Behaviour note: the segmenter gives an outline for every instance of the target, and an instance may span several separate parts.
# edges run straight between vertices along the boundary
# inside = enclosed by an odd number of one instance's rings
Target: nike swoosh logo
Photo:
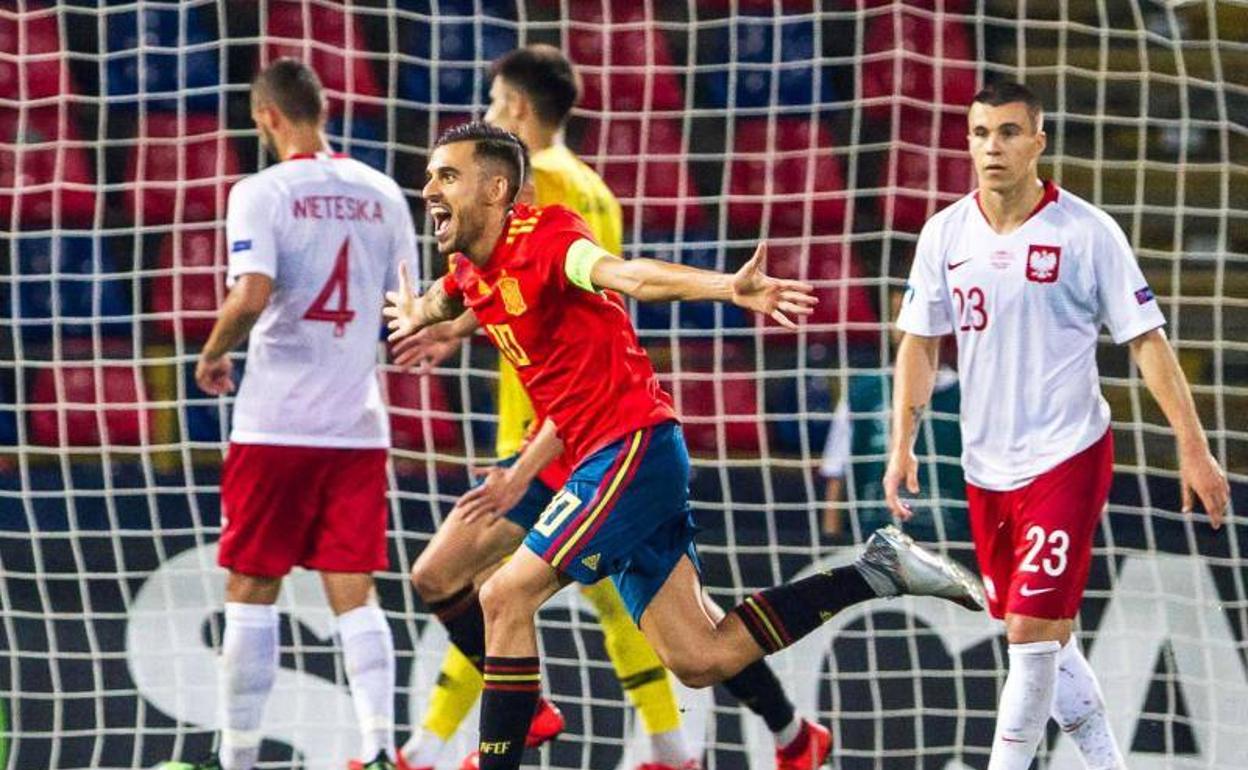
[[[973,258],[968,258],[961,261],[954,263],[947,263],[947,269],[951,271],[954,270],[970,261]]]
[[[1056,590],[1056,587],[1051,587],[1039,589],[1030,589],[1028,585],[1023,585],[1020,589],[1020,594],[1024,597],[1030,597],[1050,592]]]

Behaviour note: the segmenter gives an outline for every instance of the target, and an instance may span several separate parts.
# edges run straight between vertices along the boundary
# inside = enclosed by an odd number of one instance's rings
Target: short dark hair
[[[500,77],[513,87],[521,91],[530,100],[540,121],[547,125],[558,127],[563,125],[581,93],[577,77],[570,61],[558,48],[545,44],[534,44],[513,50],[496,60],[491,67],[492,77]]]
[[[257,74],[252,83],[253,96],[272,103],[289,121],[296,123],[318,123],[324,115],[325,105],[321,83],[315,71],[307,65],[293,58],[283,57],[271,63]]]
[[[1007,104],[1020,102],[1024,104],[1035,128],[1040,129],[1043,112],[1043,104],[1037,95],[1027,86],[1017,81],[997,81],[988,84],[974,96],[972,103],[981,103],[991,106],[1001,106]]]
[[[474,159],[479,162],[489,162],[504,166],[510,190],[510,200],[514,202],[519,194],[529,167],[527,147],[517,135],[479,120],[455,126],[445,131],[434,144],[434,148],[465,141],[474,142]]]

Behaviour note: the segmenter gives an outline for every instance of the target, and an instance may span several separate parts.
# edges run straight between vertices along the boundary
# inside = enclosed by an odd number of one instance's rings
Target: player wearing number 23
[[[902,520],[912,515],[897,493],[902,484],[917,492],[916,462],[912,448],[918,418],[931,395],[941,336],[955,335],[962,392],[960,420],[971,529],[991,613],[1006,620],[1011,666],[1001,698],[989,770],[1026,770],[1051,712],[1073,737],[1090,768],[1121,768],[1125,764],[1108,725],[1094,676],[1070,635],[1088,577],[1094,534],[1106,505],[1112,475],[1113,449],[1109,406],[1101,394],[1096,359],[1099,330],[1105,326],[1116,345],[1126,343],[1178,437],[1185,511],[1194,489],[1217,528],[1230,491],[1219,466],[1210,453],[1183,375],[1163,333],[1164,318],[1120,227],[1104,212],[1037,175],[1037,161],[1045,146],[1042,109],[1036,96],[1021,84],[995,83],[977,94],[968,116],[968,139],[979,182],[977,190],[935,215],[921,232],[898,325],[905,334],[897,355],[892,444],[884,485],[891,510]]]

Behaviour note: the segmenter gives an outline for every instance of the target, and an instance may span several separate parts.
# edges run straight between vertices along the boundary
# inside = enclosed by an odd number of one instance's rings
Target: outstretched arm
[[[1183,512],[1191,512],[1193,508],[1193,490],[1209,515],[1211,524],[1216,529],[1221,527],[1229,497],[1229,486],[1224,473],[1209,450],[1207,440],[1199,419],[1186,378],[1163,331],[1158,328],[1132,339],[1129,344],[1132,355],[1140,369],[1148,389],[1158,403],[1175,433],[1179,454]]]
[[[813,287],[805,282],[774,278],[763,273],[767,249],[765,243],[760,243],[751,259],[733,275],[725,274],[657,260],[641,258],[626,260],[607,254],[599,254],[589,273],[589,278],[595,288],[611,289],[644,302],[658,302],[682,300],[697,301],[703,300],[728,302],[771,317],[783,326],[795,329],[797,325],[790,316],[805,316],[812,313],[817,300],[813,295]]]
[[[883,483],[888,506],[895,517],[903,521],[908,520],[914,514],[900,496],[900,487],[903,482],[910,493],[918,493],[918,464],[913,448],[922,415],[931,397],[939,361],[940,337],[927,337],[906,333],[898,349],[895,370],[890,455]]]
[[[441,280],[435,281],[424,295],[415,295],[409,278],[406,262],[401,262],[399,268],[399,290],[386,293],[387,304],[382,313],[389,319],[388,328],[392,331],[387,340],[394,342],[410,335],[429,325],[457,317],[465,311],[462,301],[447,294]]]

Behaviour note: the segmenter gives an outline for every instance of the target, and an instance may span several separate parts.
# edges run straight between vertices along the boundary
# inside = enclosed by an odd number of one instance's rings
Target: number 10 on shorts
[[[565,489],[560,491],[551,501],[541,515],[534,527],[536,532],[545,537],[550,537],[564,521],[582,502],[580,498]]]

